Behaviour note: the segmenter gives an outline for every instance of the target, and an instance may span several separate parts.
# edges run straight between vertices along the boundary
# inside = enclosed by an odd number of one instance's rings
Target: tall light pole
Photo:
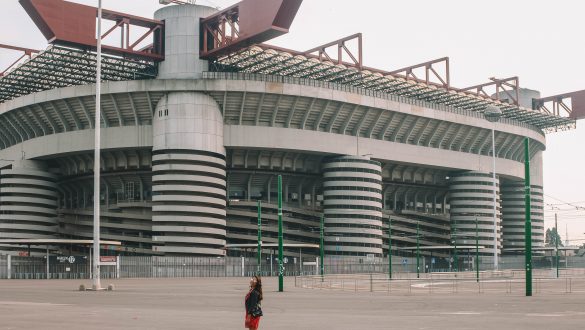
[[[389,275],[389,279],[392,279],[392,257],[391,238],[391,217],[389,217],[388,228],[388,255],[389,261],[388,259]]]
[[[525,165],[525,269],[526,275],[525,277],[526,281],[525,285],[526,287],[526,296],[532,296],[532,241],[531,237],[532,233],[531,226],[531,201],[530,178],[530,164],[529,143],[529,139],[527,136],[524,141]]]
[[[476,260],[475,264],[476,268],[476,280],[479,284],[479,256],[478,237],[478,221],[477,214],[475,218],[476,226],[475,244],[476,246]]]
[[[555,212],[555,241],[556,259],[556,278],[559,278],[559,260],[558,245],[558,241],[560,237],[558,234],[557,217],[557,213]]]
[[[492,142],[493,174],[493,207],[494,229],[494,270],[498,270],[498,241],[497,228],[498,230],[497,221],[497,209],[496,205],[497,201],[497,193],[496,170],[496,164],[495,141],[495,133],[494,129],[495,123],[499,121],[502,114],[501,109],[497,107],[492,105],[488,105],[484,110],[484,116],[489,122],[493,123],[491,131]]]
[[[100,274],[100,179],[101,163],[100,159],[101,143],[101,134],[100,130],[101,126],[101,32],[102,10],[102,0],[98,0],[97,40],[96,71],[96,93],[95,116],[95,121],[94,125],[95,131],[94,162],[94,201],[93,224],[93,289],[97,290],[101,289]]]
[[[320,269],[320,274],[323,281],[324,269],[324,215],[321,216],[320,227],[320,261],[319,265]]]
[[[278,247],[279,251],[278,252],[279,274],[279,292],[283,292],[283,278],[284,274],[283,255],[283,238],[282,215],[282,176],[278,175]]]
[[[261,200],[257,201],[258,222],[258,232],[257,253],[257,274],[260,274],[261,270],[261,246],[262,242],[261,225]]]
[[[454,247],[454,266],[455,272],[458,272],[458,264],[457,247],[457,233],[456,235],[457,229],[458,228],[454,227],[453,231],[454,233],[452,234],[456,237],[453,239]]]
[[[420,278],[420,254],[419,235],[419,223],[417,220],[417,227],[416,242],[417,246],[416,253],[417,273],[417,278]]]

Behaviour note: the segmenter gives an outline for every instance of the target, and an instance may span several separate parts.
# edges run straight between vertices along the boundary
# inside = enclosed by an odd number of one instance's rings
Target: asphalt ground
[[[471,285],[468,290],[463,287],[456,291],[433,291],[421,282],[396,284],[409,286],[418,285],[411,290],[403,290],[371,292],[366,289],[355,291],[295,287],[294,278],[285,278],[285,293],[277,292],[277,278],[264,278],[264,316],[261,320],[259,329],[515,329],[582,329],[585,322],[585,292],[542,291],[531,297],[525,297],[522,292],[489,291],[480,294]],[[91,285],[89,280],[0,280],[0,329],[236,329],[243,329],[244,311],[243,302],[249,278],[192,278],[188,279],[133,279],[103,280],[102,285],[114,284],[114,292],[79,292],[79,284]]]

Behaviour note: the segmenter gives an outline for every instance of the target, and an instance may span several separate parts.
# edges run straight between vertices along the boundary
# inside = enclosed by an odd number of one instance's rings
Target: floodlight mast
[[[93,290],[101,290],[100,257],[100,180],[101,162],[100,158],[101,144],[101,84],[101,38],[102,4],[102,0],[98,0],[97,40],[96,71],[96,95],[95,118],[94,166],[94,197],[93,228]]]

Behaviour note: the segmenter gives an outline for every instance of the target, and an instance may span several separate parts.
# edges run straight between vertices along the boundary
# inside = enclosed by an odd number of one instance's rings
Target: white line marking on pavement
[[[0,301],[0,305],[10,305],[29,306],[72,306],[69,304],[65,304],[47,303],[27,302],[7,301]]]

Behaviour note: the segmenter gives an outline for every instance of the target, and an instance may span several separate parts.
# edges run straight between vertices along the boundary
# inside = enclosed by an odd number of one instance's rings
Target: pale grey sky
[[[304,0],[289,34],[274,40],[269,43],[293,49],[304,50],[358,32],[363,32],[364,65],[389,70],[445,56],[450,56],[452,86],[463,87],[485,82],[490,77],[520,76],[520,86],[541,91],[543,96],[585,89],[585,43],[583,38],[585,2],[570,0],[499,0],[483,1],[449,0],[439,1],[433,0],[388,1],[384,0]],[[585,153],[581,144],[585,141],[584,121],[579,121],[576,130],[547,134],[547,150],[544,155],[544,181],[545,203],[550,204],[569,202],[585,207]],[[46,41],[16,0],[0,0],[0,43],[4,43],[39,49],[46,47]],[[585,210],[574,211],[559,211],[559,231],[564,241],[567,226],[570,239],[584,239],[573,244],[585,243]],[[158,0],[103,0],[104,8],[150,17],[159,6]],[[16,53],[0,50],[0,67],[4,67],[16,58]],[[238,2],[231,0],[200,0],[201,4],[223,7]],[[547,229],[554,225],[554,211],[547,205],[545,215]],[[97,6],[97,0],[73,0],[79,3]],[[566,205],[555,205],[562,209],[576,208]]]

